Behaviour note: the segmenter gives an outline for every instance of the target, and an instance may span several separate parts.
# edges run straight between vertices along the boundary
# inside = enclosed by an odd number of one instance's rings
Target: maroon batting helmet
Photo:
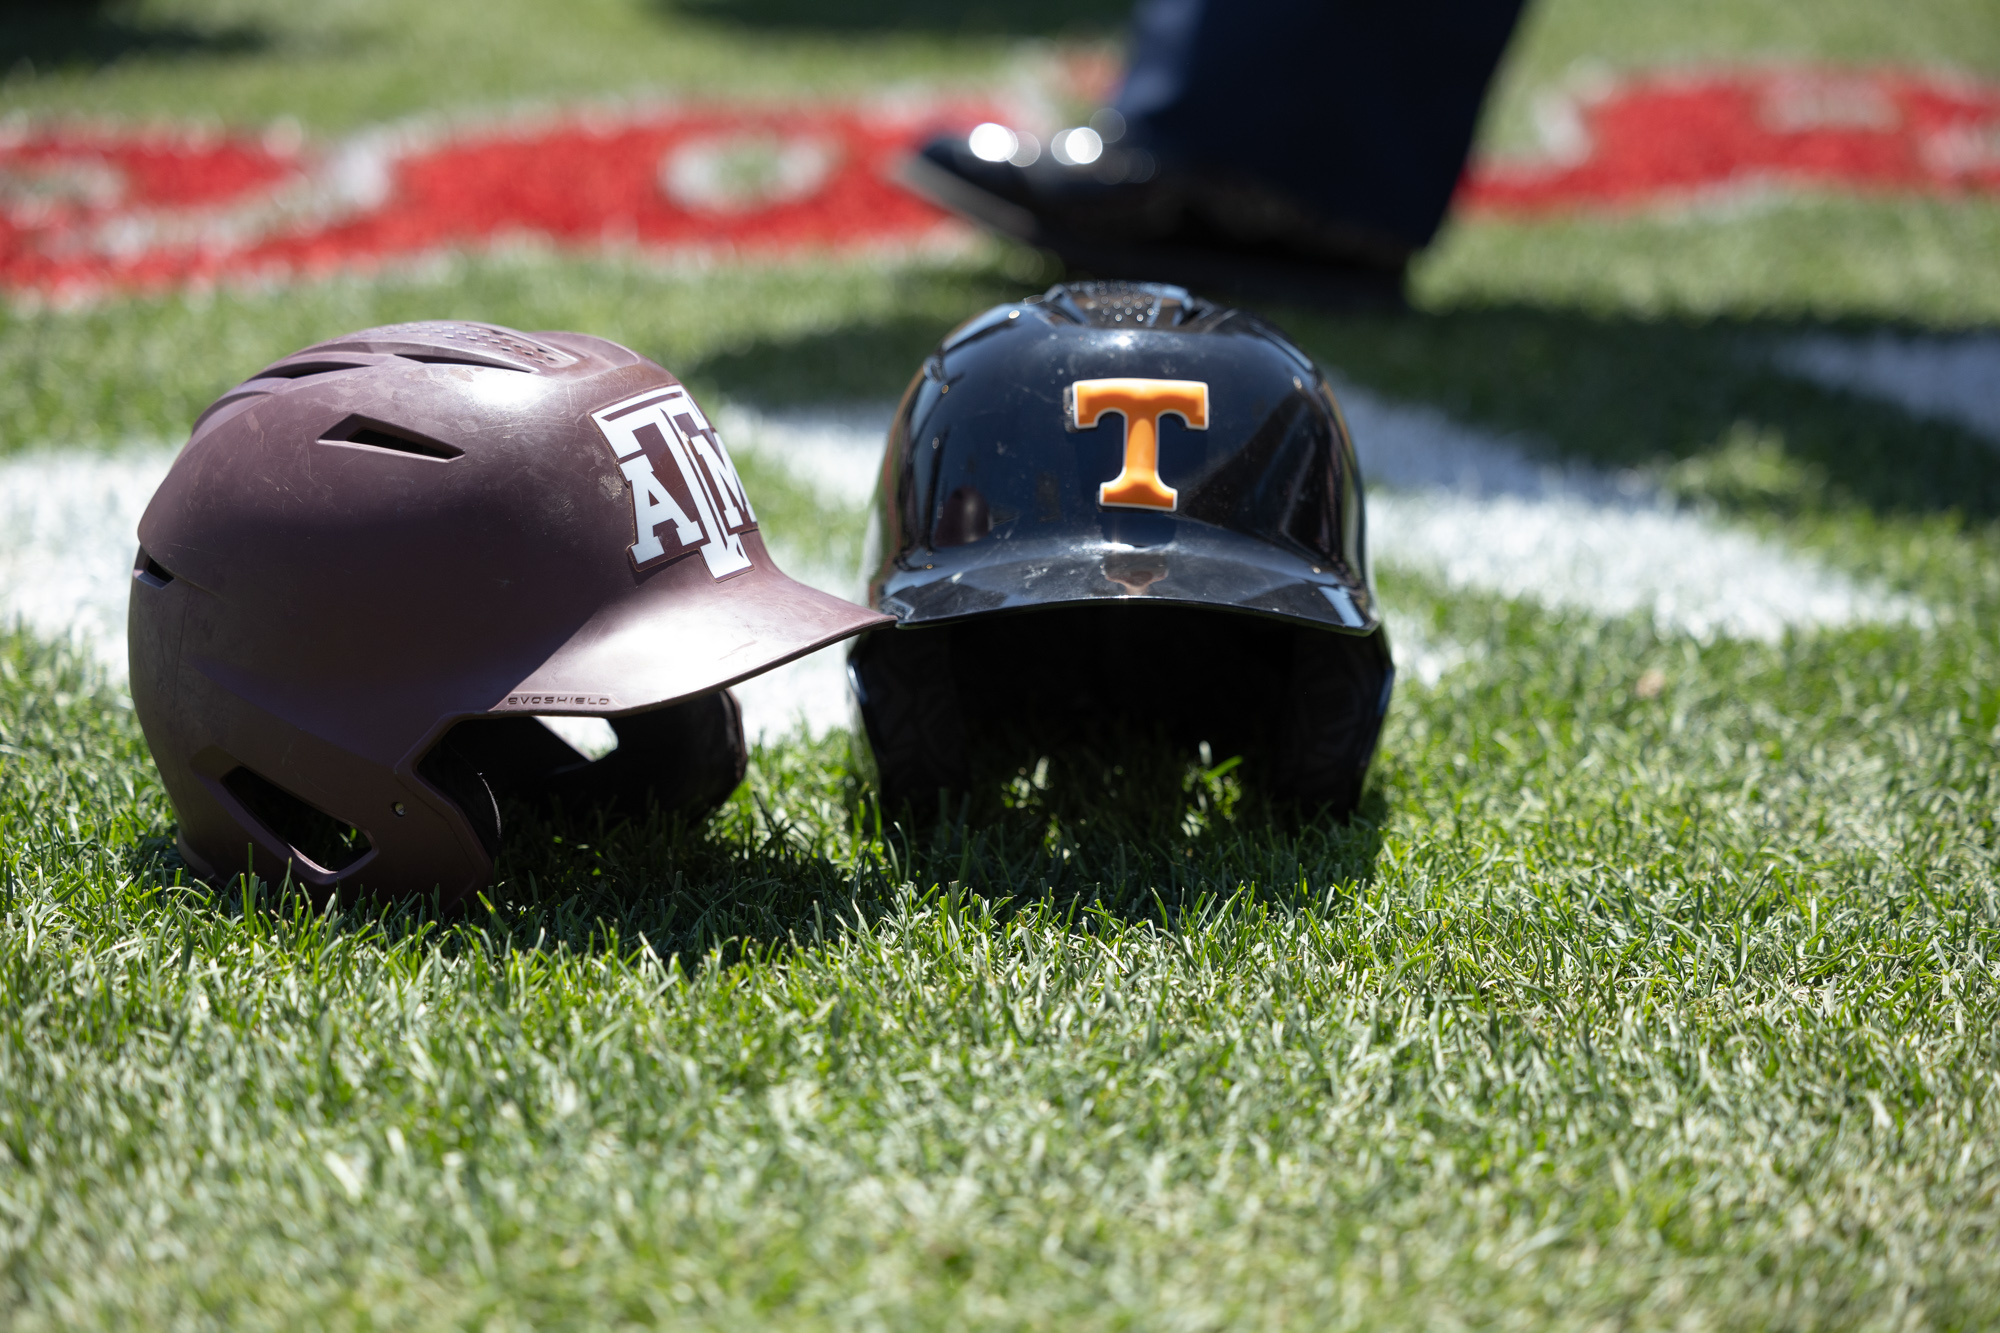
[[[731,684],[885,619],[790,580],[772,564],[727,449],[684,387],[658,365],[601,338],[440,321],[368,329],[287,356],[224,395],[204,413],[143,517],[129,614],[134,705],[180,822],[179,849],[199,874],[290,875],[319,889],[358,884],[375,893],[432,892],[455,901],[487,884],[499,838],[498,796],[558,793],[575,799],[707,813],[741,781],[745,749]],[[620,745],[594,763],[558,740],[536,713],[608,717]]]

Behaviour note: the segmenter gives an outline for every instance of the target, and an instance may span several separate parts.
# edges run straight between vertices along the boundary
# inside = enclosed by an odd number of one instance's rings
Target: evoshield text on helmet
[[[959,791],[1031,722],[1046,734],[1120,720],[1246,758],[1245,775],[1283,801],[1347,811],[1358,797],[1388,697],[1393,670],[1365,565],[1362,491],[1351,442],[1327,384],[1310,358],[1258,318],[1158,284],[1076,283],[989,310],[956,329],[921,366],[890,427],[867,556],[870,604],[897,616],[898,625],[854,641],[849,675],[885,802],[933,807],[938,790]]]
[[[204,413],[142,519],[129,616],[133,702],[179,819],[181,852],[202,875],[238,873],[458,899],[488,883],[499,836],[497,796],[557,793],[581,801],[705,813],[741,781],[745,745],[729,684],[854,633],[881,618],[786,579],[766,554],[749,499],[714,427],[675,377],[633,352],[598,338],[441,321],[369,329],[286,356],[225,395]],[[594,763],[557,739],[535,715],[608,717],[620,743]]]

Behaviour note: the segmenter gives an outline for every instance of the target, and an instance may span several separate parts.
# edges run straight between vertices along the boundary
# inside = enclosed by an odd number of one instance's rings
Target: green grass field
[[[406,903],[314,911],[280,884],[191,884],[130,706],[71,648],[0,636],[0,1327],[412,1327],[1964,1329],[2000,1322],[2000,453],[1966,430],[1777,375],[1765,353],[1797,333],[1914,333],[2000,325],[2000,206],[1808,197],[1732,214],[1456,226],[1422,266],[1416,313],[1392,319],[1283,318],[1350,381],[1536,439],[1553,457],[1640,469],[1730,521],[1923,603],[1932,620],[1739,643],[1470,593],[1404,570],[1381,576],[1393,635],[1461,644],[1468,660],[1432,686],[1403,682],[1358,819],[1288,829],[1219,771],[1149,753],[1026,773],[985,818],[883,834],[840,734],[759,749],[746,787],[704,828],[516,820],[495,888],[469,913]],[[1113,41],[1122,5],[957,7],[877,0],[833,19],[786,1],[387,4],[165,0],[0,17],[7,110],[252,123],[292,114],[314,130],[644,91],[757,96],[1008,78],[1057,44]],[[957,258],[674,267],[528,254],[466,256],[363,279],[0,312],[0,451],[173,439],[212,395],[270,357],[348,328],[407,317],[462,316],[626,339],[714,396],[767,405],[890,396],[945,327],[1048,279],[1035,257],[987,246]],[[1553,0],[1532,13],[1489,117],[1495,143],[1520,143],[1531,98],[1592,58],[1616,67],[1700,59],[1829,58],[2000,72],[2000,13],[1990,1],[1646,4]],[[773,541],[817,560],[851,552],[855,522],[774,469],[745,467]]]

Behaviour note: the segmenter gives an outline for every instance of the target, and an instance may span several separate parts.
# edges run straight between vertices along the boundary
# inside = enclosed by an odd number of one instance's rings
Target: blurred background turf
[[[831,5],[792,0],[450,0],[421,4],[350,0],[294,5],[235,0],[142,0],[138,3],[9,3],[0,15],[0,112],[255,128],[290,118],[322,138],[408,117],[481,117],[523,106],[654,98],[769,100],[1035,88],[1061,104],[1114,68],[1126,7],[1111,0],[960,5],[907,0]],[[1730,397],[1755,371],[1714,369],[1766,334],[1971,329],[2000,323],[2000,206],[1993,201],[1781,195],[1631,217],[1458,221],[1416,268],[1415,295],[1423,317],[1385,328],[1365,321],[1295,320],[1309,342],[1359,381],[1438,398],[1495,425],[1547,420],[1551,403],[1601,399],[1606,382],[1707,381],[1701,411],[1652,418],[1617,442],[1599,430],[1587,451],[1604,462],[1671,461],[1701,449],[1745,410]],[[284,289],[110,299],[76,311],[16,305],[0,316],[0,450],[176,436],[208,398],[257,364],[305,342],[380,319],[451,314],[534,327],[579,327],[630,341],[711,390],[765,402],[893,395],[929,340],[974,309],[1057,276],[1032,254],[994,244],[955,260],[829,259],[696,266],[532,253],[463,256]],[[1531,150],[1535,105],[1604,71],[1706,61],[1834,61],[2000,73],[2000,7],[1988,0],[1642,3],[1547,0],[1532,5],[1498,81],[1482,141],[1489,152]],[[1988,513],[1993,483],[1959,440],[1924,445],[1925,476],[1886,489],[1919,509],[1960,493]],[[1857,469],[1840,447],[1800,444],[1837,484]],[[1565,348],[1613,375],[1582,384]],[[1887,483],[1849,478],[1851,492],[1874,505]],[[1567,450],[1579,436],[1556,422],[1551,446]]]
[[[607,97],[669,89],[690,95],[763,97],[880,90],[900,80],[944,81],[995,74],[1022,55],[1022,42],[1101,48],[1118,40],[1130,10],[1122,0],[848,0],[568,0],[560,6],[525,0],[328,0],[304,5],[238,0],[14,1],[0,11],[0,107],[145,116],[212,117],[239,124],[292,115],[314,130],[335,131],[399,115],[529,99]],[[1503,148],[1530,143],[1532,99],[1541,91],[1594,70],[1700,61],[1822,60],[2000,72],[2000,11],[1988,0],[1821,0],[1809,5],[1782,0],[1547,0],[1531,5],[1502,75],[1491,115]],[[1340,52],[1328,52],[1329,77],[1337,76]]]

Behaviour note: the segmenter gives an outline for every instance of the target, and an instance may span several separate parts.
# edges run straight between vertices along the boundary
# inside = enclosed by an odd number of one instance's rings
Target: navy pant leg
[[[1165,166],[1251,176],[1280,188],[1332,220],[1418,248],[1433,238],[1461,173],[1488,85],[1524,0],[1142,0],[1137,10],[1131,63],[1118,104],[1132,142],[1153,152]]]

